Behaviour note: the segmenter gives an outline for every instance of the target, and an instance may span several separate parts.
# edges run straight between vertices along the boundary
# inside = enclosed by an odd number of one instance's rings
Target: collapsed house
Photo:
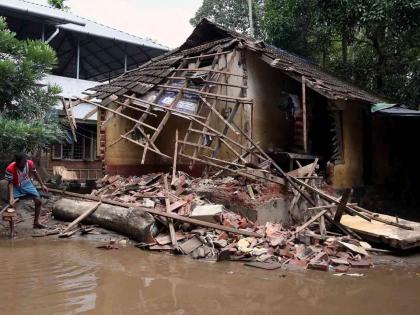
[[[336,78],[305,59],[203,20],[181,47],[156,58],[138,68],[124,74],[109,83],[91,88],[89,96],[78,101],[95,105],[100,122],[99,127],[98,150],[106,173],[128,176],[164,171],[173,168],[172,179],[176,179],[176,170],[187,171],[191,174],[203,174],[214,178],[223,173],[241,177],[251,181],[261,181],[285,187],[285,197],[280,190],[260,210],[258,205],[250,205],[256,213],[244,212],[247,207],[240,199],[237,205],[232,194],[225,194],[225,198],[217,201],[261,224],[267,222],[285,222],[288,214],[295,209],[331,205],[319,204],[315,196],[337,205],[340,200],[317,189],[316,178],[320,171],[325,173],[333,187],[346,189],[363,184],[366,179],[366,161],[370,162],[370,169],[383,167],[384,162],[376,163],[373,159],[382,159],[381,154],[372,154],[373,148],[367,148],[371,134],[366,127],[366,120],[372,121],[372,105],[384,103],[383,99]],[[347,213],[367,219],[366,215],[346,201],[343,206]],[[388,103],[377,111],[390,110]],[[289,198],[290,187],[295,197]],[[299,206],[299,198],[307,203]],[[222,196],[213,194],[209,199]]]
[[[365,120],[370,117],[372,104],[383,102],[382,98],[362,90],[327,73],[309,61],[282,50],[228,30],[204,19],[181,47],[154,59],[141,67],[122,75],[108,84],[99,85],[92,89],[91,101],[101,100],[97,105],[101,124],[99,134],[99,153],[107,174],[133,175],[162,169],[172,164],[175,142],[175,131],[178,130],[178,164],[196,170],[204,165],[237,170],[247,164],[254,164],[267,167],[266,160],[256,148],[260,148],[284,168],[290,170],[296,167],[295,161],[304,162],[319,158],[324,168],[327,161],[334,161],[334,176],[332,180],[335,187],[342,188],[362,185],[366,179],[366,160],[370,161],[370,168],[380,164],[372,160],[372,154],[366,151],[367,138],[371,136],[365,127]]]
[[[253,266],[275,269],[287,264],[322,270],[346,271],[351,267],[369,268],[373,264],[367,251],[377,251],[361,239],[385,244],[399,251],[420,246],[420,224],[372,212],[350,201],[351,189],[346,189],[340,199],[331,187],[319,181],[317,166],[334,175],[329,179],[335,187],[349,188],[364,182],[365,142],[364,118],[370,117],[372,104],[380,103],[382,99],[337,79],[306,60],[203,20],[182,46],[122,75],[109,83],[90,88],[89,96],[74,103],[92,103],[96,108],[88,113],[98,115],[98,149],[106,175],[89,196],[61,190],[50,190],[79,200],[65,198],[56,202],[53,211],[54,217],[74,221],[65,228],[53,232],[67,238],[81,230],[80,222],[90,222],[126,235],[140,242],[137,246],[154,250],[168,250],[205,259],[255,260]],[[297,209],[302,214],[300,219],[290,223],[282,215]],[[260,200],[271,204],[262,211],[255,211]],[[192,178],[181,170],[204,175],[200,178]],[[238,199],[243,201],[235,210],[233,202]],[[161,172],[172,168],[172,175]],[[281,199],[286,202],[278,208]]]

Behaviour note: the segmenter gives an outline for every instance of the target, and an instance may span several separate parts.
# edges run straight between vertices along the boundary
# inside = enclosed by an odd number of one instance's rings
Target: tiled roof
[[[331,74],[308,60],[286,51],[264,43],[222,27],[204,19],[197,27],[182,46],[150,61],[144,65],[123,75],[107,84],[100,85],[94,88],[97,97],[104,98],[112,94],[119,95],[133,93],[144,94],[158,84],[174,70],[176,65],[185,57],[191,55],[196,55],[204,51],[211,51],[212,47],[225,43],[226,46],[240,44],[247,49],[258,52],[264,61],[268,62],[271,66],[282,71],[296,80],[300,80],[304,76],[308,87],[330,99],[357,100],[372,103],[384,102],[384,98],[364,90]]]

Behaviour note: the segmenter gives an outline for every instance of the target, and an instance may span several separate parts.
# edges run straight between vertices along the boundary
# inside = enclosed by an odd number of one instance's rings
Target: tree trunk
[[[343,35],[342,40],[342,59],[343,63],[347,63],[348,59],[348,49],[347,40]]]
[[[149,213],[139,210],[134,210],[105,204],[101,204],[96,211],[84,220],[83,223],[96,224],[103,228],[108,229],[129,237],[140,242],[149,242],[151,239],[152,229],[155,223],[154,217]],[[83,201],[67,198],[62,198],[55,203],[53,209],[53,214],[55,218],[67,221],[72,221],[89,209],[93,207],[96,203],[91,201]]]

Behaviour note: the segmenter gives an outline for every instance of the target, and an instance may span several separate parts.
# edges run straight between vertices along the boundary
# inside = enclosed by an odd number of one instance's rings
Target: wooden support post
[[[168,218],[168,223],[170,234],[171,241],[176,250],[179,246],[176,238],[176,234],[172,219],[170,218]],[[167,174],[165,174],[164,179],[165,194],[166,196],[165,198],[166,212],[171,214],[170,207],[169,188],[167,176]]]
[[[234,107],[227,120],[227,121],[229,124],[229,125],[225,124],[225,126],[222,132],[222,137],[225,137],[228,131],[228,126],[232,123],[235,116],[240,106],[240,102],[236,102]],[[216,151],[214,152],[212,156],[213,158],[217,156],[219,153],[221,148],[222,142],[222,138],[218,138],[218,143],[216,147]],[[235,155],[238,157],[238,154]]]
[[[303,126],[303,136],[304,152],[306,153],[308,152],[307,133],[307,117],[306,98],[306,85],[305,80],[306,82],[305,76],[302,76],[302,106]]]
[[[334,217],[334,221],[336,222],[340,222],[341,220],[341,218],[345,210],[345,208],[351,195],[351,189],[346,189],[343,194],[337,207],[337,209]]]
[[[172,176],[171,185],[173,185],[175,181],[176,175],[177,160],[178,150],[178,129],[176,129],[175,136],[174,153],[173,161]]]
[[[233,131],[236,135],[240,135],[240,134],[236,129],[236,128],[232,126],[232,124],[228,121],[218,112],[216,108],[209,103],[206,99],[201,96],[200,97],[201,101],[219,118],[222,120],[225,125]]]

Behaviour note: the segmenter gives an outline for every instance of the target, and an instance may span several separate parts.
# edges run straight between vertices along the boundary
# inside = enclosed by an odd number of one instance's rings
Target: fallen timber
[[[152,215],[139,209],[135,211],[124,207],[106,204],[105,202],[96,202],[70,199],[68,198],[62,198],[55,203],[53,210],[54,217],[62,220],[71,221],[77,219],[87,211],[97,208],[93,213],[78,221],[92,224],[96,224],[102,227],[130,237],[141,242],[149,241],[152,227],[155,221]],[[74,226],[70,225],[61,235],[67,236],[71,236],[73,231]]]
[[[231,233],[238,234],[246,236],[255,237],[261,237],[263,236],[257,233],[239,229],[232,228],[213,223],[202,221],[195,219],[178,215],[173,213],[163,212],[143,207],[135,207],[132,209],[143,211],[157,216],[164,217],[179,221],[196,225],[215,229]],[[70,192],[54,189],[50,189],[50,191],[56,193],[78,198],[99,202],[110,205],[125,208],[132,208],[132,205],[111,200],[88,195],[81,194]]]

